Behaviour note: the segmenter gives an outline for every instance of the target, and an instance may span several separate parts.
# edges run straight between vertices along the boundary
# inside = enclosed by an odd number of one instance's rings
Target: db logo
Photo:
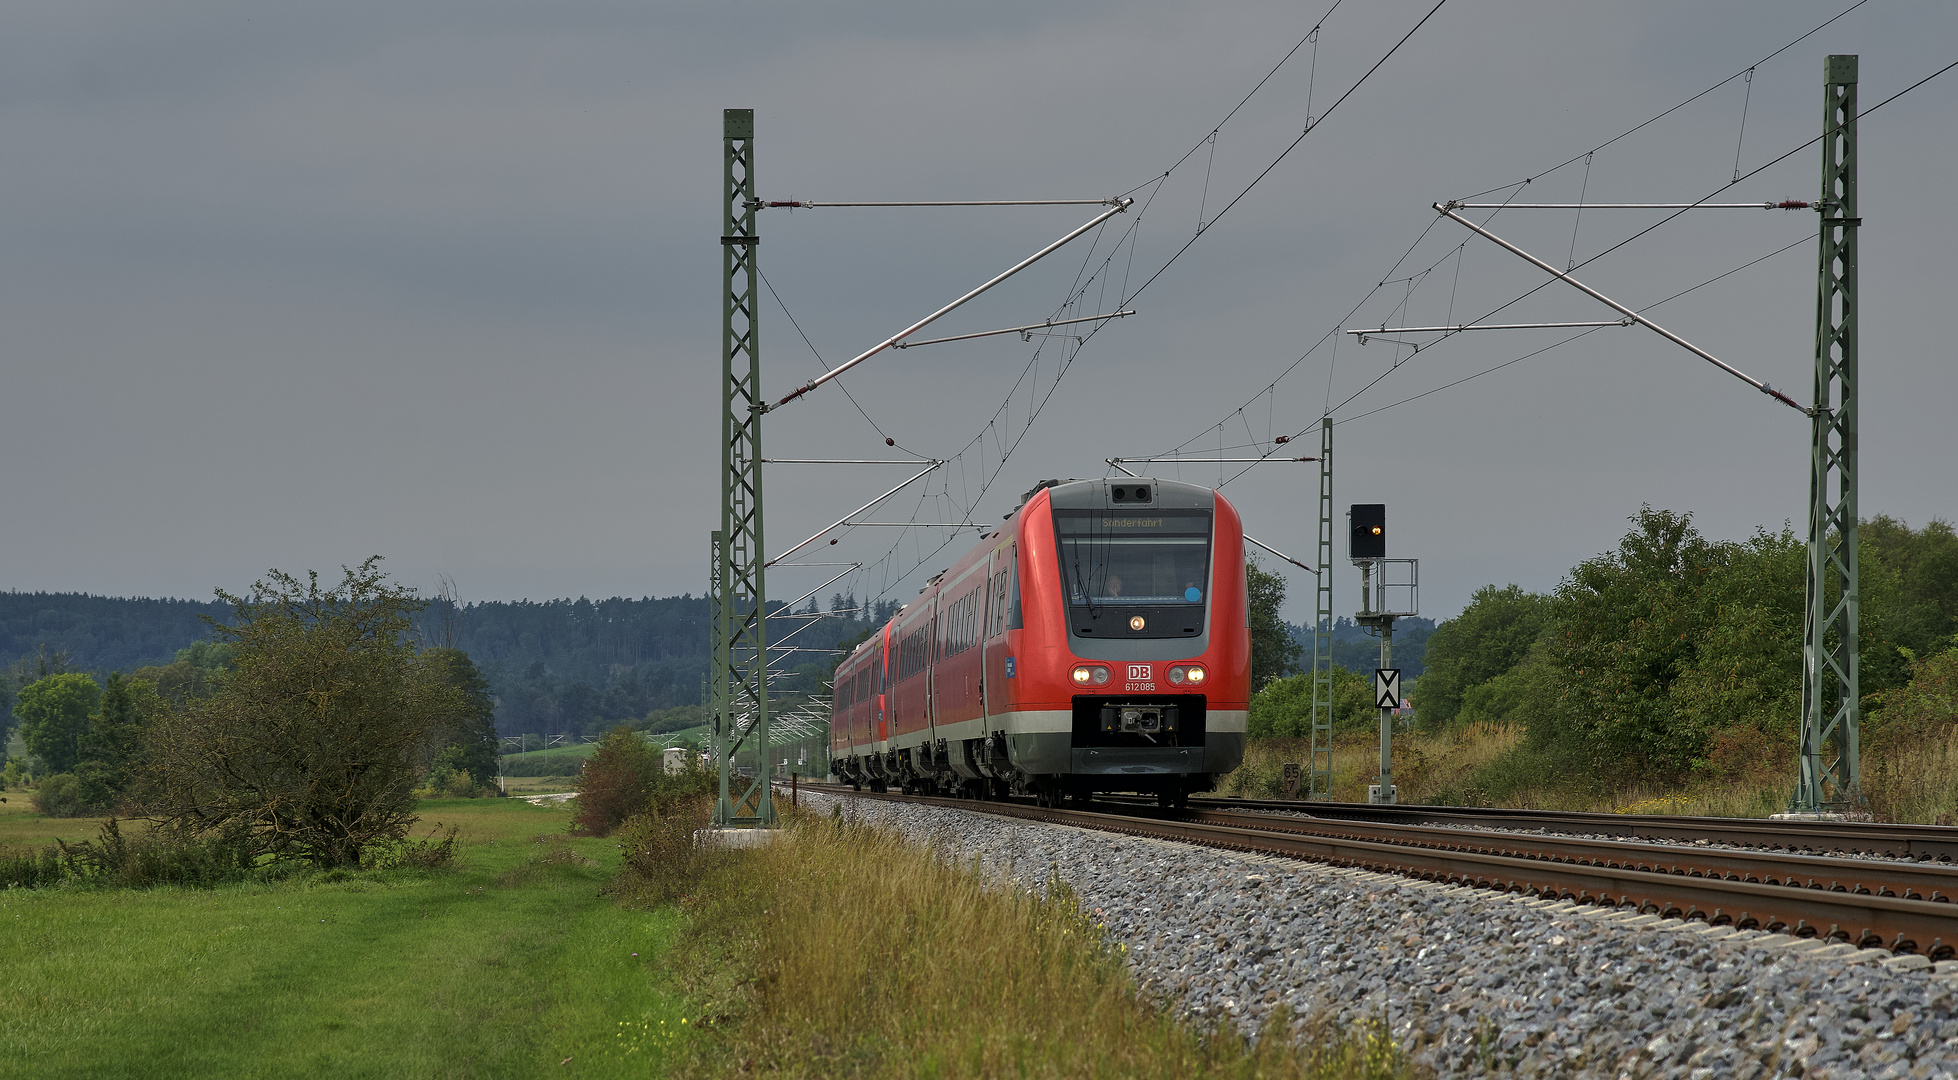
[[[1131,681],[1147,681],[1151,679],[1151,669],[1149,664],[1129,664],[1128,668],[1127,679]]]

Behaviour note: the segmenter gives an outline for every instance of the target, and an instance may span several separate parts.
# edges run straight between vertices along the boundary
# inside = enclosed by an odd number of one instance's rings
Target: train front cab
[[[1154,792],[1170,803],[1211,786],[1214,777],[1240,766],[1245,746],[1249,689],[1249,637],[1241,523],[1233,507],[1212,489],[1170,481],[1120,478],[1056,484],[1030,499],[1019,523],[1023,628],[1008,685],[1014,700],[1006,735],[1016,786],[1050,801],[1102,791]]]

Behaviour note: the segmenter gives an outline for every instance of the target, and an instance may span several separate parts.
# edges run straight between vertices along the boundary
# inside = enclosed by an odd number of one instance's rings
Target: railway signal
[[[1385,504],[1352,504],[1348,513],[1350,528],[1349,555],[1361,572],[1361,608],[1354,621],[1381,638],[1381,652],[1374,685],[1376,707],[1379,712],[1379,782],[1369,787],[1369,803],[1390,804],[1397,802],[1397,790],[1392,778],[1391,747],[1393,718],[1401,703],[1400,670],[1392,666],[1393,622],[1398,618],[1418,614],[1418,560],[1385,558]]]
[[[1352,559],[1378,559],[1386,557],[1385,504],[1353,504],[1349,510],[1350,538],[1349,554]]]

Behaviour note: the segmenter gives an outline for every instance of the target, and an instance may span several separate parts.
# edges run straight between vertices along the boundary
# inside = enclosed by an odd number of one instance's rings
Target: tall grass
[[[1476,724],[1443,733],[1397,732],[1394,737],[1393,768],[1401,802],[1433,802],[1453,794],[1461,802],[1460,792],[1481,771],[1513,750],[1521,741],[1522,729],[1506,725]],[[1217,793],[1255,798],[1283,798],[1282,766],[1290,761],[1309,769],[1310,741],[1302,738],[1254,739],[1247,746],[1243,767],[1219,780]],[[1333,798],[1343,801],[1365,801],[1368,786],[1378,781],[1378,733],[1340,735],[1334,741],[1331,766]]]
[[[1525,745],[1521,727],[1479,724],[1452,731],[1395,733],[1394,772],[1402,803],[1721,817],[1763,817],[1786,810],[1793,785],[1793,739],[1747,731],[1735,734],[1723,754],[1717,752],[1710,766],[1677,783],[1650,781],[1616,782]],[[1867,745],[1862,759],[1863,799],[1876,822],[1958,825],[1958,723],[1894,731]],[[1217,794],[1281,799],[1283,764],[1309,762],[1309,740],[1292,738],[1251,740],[1242,768],[1219,779]],[[1363,801],[1378,772],[1378,736],[1343,735],[1333,743],[1333,798],[1344,801]]]
[[[1863,758],[1864,793],[1876,820],[1908,823],[1953,825],[1958,814],[1958,726],[1943,725],[1940,729],[1912,733],[1911,738],[1886,740]]]
[[[836,819],[798,818],[769,847],[713,855],[698,863],[682,904],[692,913],[691,944],[679,970],[707,1025],[681,1075],[795,1077],[1385,1077],[1411,1074],[1392,1037],[1371,1026],[1344,1032],[1309,1023],[1307,1040],[1266,1039],[1253,1046],[1230,1031],[1195,1028],[1138,994],[1118,950],[1110,950],[1065,883],[1048,880],[1041,889],[990,889],[976,869],[956,865],[884,831]],[[1289,1031],[1289,1019],[1273,1017],[1268,1031]]]
[[[1599,782],[1526,745],[1519,726],[1479,723],[1444,732],[1396,732],[1392,765],[1401,803],[1734,817],[1761,817],[1786,809],[1789,783],[1769,767],[1731,775],[1711,774],[1685,785]],[[1309,762],[1309,741],[1304,739],[1252,740],[1242,768],[1220,779],[1216,792],[1253,798],[1282,798],[1282,765]],[[1340,736],[1333,745],[1333,798],[1343,801],[1364,801],[1378,774],[1378,738],[1373,734]],[[1957,741],[1950,750],[1952,766],[1958,766]],[[1945,774],[1958,786],[1958,768]]]

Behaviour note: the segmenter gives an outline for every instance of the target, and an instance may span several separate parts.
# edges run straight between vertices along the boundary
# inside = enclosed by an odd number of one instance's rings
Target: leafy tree
[[[164,705],[154,686],[144,681],[126,678],[119,673],[111,673],[102,695],[99,712],[90,718],[89,729],[83,738],[75,772],[81,800],[93,807],[107,808],[127,789],[140,763],[144,729],[162,712]]]
[[[1281,678],[1298,670],[1300,647],[1278,615],[1286,596],[1286,582],[1281,575],[1267,571],[1254,559],[1247,562],[1246,570],[1249,599],[1249,617],[1252,658],[1251,683],[1254,692],[1274,679]]]
[[[1645,507],[1617,549],[1579,565],[1557,593],[1556,625],[1546,640],[1546,660],[1553,669],[1561,698],[1555,721],[1558,737],[1585,748],[1622,774],[1677,776],[1703,762],[1716,731],[1742,724],[1791,732],[1800,692],[1800,650],[1805,548],[1787,529],[1778,535],[1761,532],[1745,543],[1709,542],[1691,525],[1690,516]],[[1880,613],[1865,618],[1872,629],[1881,625]]]
[[[222,666],[208,666],[182,658],[187,649],[179,652],[179,659],[171,664],[141,667],[132,672],[132,678],[152,685],[163,699],[177,704],[212,695],[229,672],[229,668]]]
[[[1952,647],[1952,635],[1958,632],[1958,535],[1949,523],[1937,518],[1913,532],[1907,524],[1884,515],[1862,523],[1860,534],[1866,553],[1895,580],[1896,590],[1891,626],[1895,644],[1914,655],[1927,654]]]
[[[12,663],[0,677],[0,756],[4,753],[15,726],[16,715],[13,711],[20,691],[30,684],[50,675],[70,672],[69,654],[63,650],[50,648],[48,644],[41,642],[33,654],[23,656]]]
[[[662,755],[628,727],[620,725],[603,737],[596,751],[585,763],[577,782],[579,809],[572,826],[578,831],[598,836],[607,835],[621,823],[645,807],[662,772]]]
[[[80,759],[83,739],[88,730],[90,717],[101,697],[101,688],[88,675],[70,672],[48,675],[22,688],[13,712],[21,721],[21,734],[28,751],[41,762],[42,768],[47,773],[71,773]]]
[[[1551,621],[1551,598],[1527,592],[1513,584],[1499,589],[1492,585],[1478,589],[1460,615],[1439,625],[1428,639],[1424,670],[1412,695],[1418,705],[1418,716],[1423,727],[1438,728],[1453,722],[1462,708],[1464,695],[1473,688],[1507,672],[1520,663]]]
[[[234,610],[234,625],[215,627],[220,640],[235,646],[235,668],[214,693],[165,713],[149,731],[146,795],[150,813],[165,831],[185,837],[222,835],[244,856],[301,859],[323,867],[356,865],[366,846],[403,837],[412,822],[416,788],[430,731],[467,708],[461,693],[436,678],[411,642],[412,616],[422,605],[411,590],[390,585],[372,556],[331,589],[321,589],[316,572],[303,581],[275,570],[243,597],[217,592]]]
[[[488,682],[466,652],[452,648],[433,648],[423,652],[422,661],[432,678],[455,693],[461,707],[456,713],[443,718],[431,741],[439,752],[453,751],[447,758],[448,769],[465,773],[478,785],[490,783],[497,775],[499,741],[495,729],[495,703]]]
[[[1958,649],[1948,648],[1911,663],[1912,680],[1907,684],[1876,695],[1875,706],[1866,716],[1862,734],[1864,753],[1872,759],[1892,749],[1943,741],[1958,724]]]

